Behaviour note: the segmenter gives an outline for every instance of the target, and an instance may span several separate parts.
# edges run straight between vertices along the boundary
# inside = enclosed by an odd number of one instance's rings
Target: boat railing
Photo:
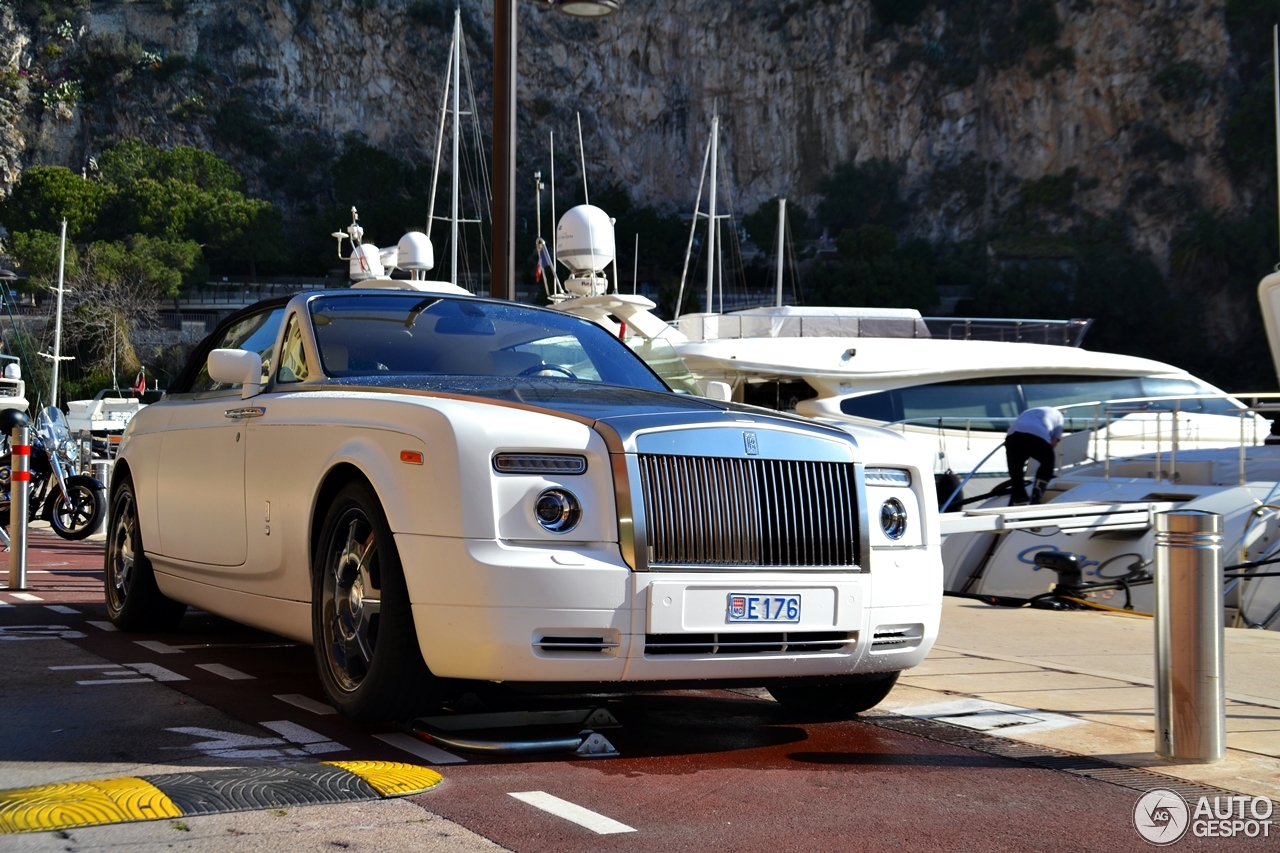
[[[1093,319],[1077,318],[1062,320],[995,318],[923,317],[932,337],[953,340],[976,340],[1040,344],[1079,347],[1092,324]]]
[[[1246,448],[1259,445],[1259,427],[1266,413],[1280,413],[1280,392],[1262,392],[1239,395],[1201,394],[1152,396],[1081,402],[1053,407],[1064,414],[1064,433],[1076,434],[1088,431],[1091,448],[1083,461],[1092,464],[1102,461],[1105,480],[1110,480],[1113,461],[1129,455],[1113,453],[1112,439],[1126,440],[1126,436],[1113,436],[1113,426],[1118,420],[1135,415],[1154,416],[1154,436],[1148,436],[1144,427],[1141,437],[1145,448],[1146,442],[1153,439],[1155,448],[1155,480],[1176,482],[1178,454],[1183,441],[1182,426],[1194,416],[1235,417],[1239,425],[1236,443],[1239,485],[1246,482]],[[966,446],[970,446],[975,423],[980,432],[990,433],[1013,424],[1017,417],[933,417],[912,418],[886,423],[886,427],[898,427],[904,434],[909,426],[940,429],[965,429]],[[1209,412],[1183,407],[1186,402],[1213,401],[1222,410]],[[973,478],[996,452],[993,448],[964,479],[958,492]],[[1070,414],[1074,410],[1085,410],[1084,416]],[[1166,433],[1165,415],[1169,418]]]

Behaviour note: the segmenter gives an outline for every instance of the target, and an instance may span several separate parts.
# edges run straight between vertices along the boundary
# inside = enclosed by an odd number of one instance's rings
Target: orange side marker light
[[[402,450],[400,453],[400,461],[407,464],[422,465],[424,461],[423,453],[418,451]]]

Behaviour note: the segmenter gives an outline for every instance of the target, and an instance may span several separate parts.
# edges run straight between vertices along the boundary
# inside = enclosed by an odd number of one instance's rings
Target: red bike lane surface
[[[1141,792],[1061,772],[1042,769],[857,722],[791,723],[771,703],[714,699],[711,691],[701,697],[673,694],[630,697],[615,711],[625,728],[607,734],[625,758],[442,768],[447,783],[435,792],[414,798],[425,808],[457,822],[519,853],[714,851],[942,851],[977,850],[1044,851],[1151,850],[1134,829],[1133,811]],[[543,791],[628,825],[636,832],[601,835],[511,797],[510,793]],[[1196,839],[1186,836],[1176,847],[1189,850],[1275,849],[1276,839]],[[626,723],[639,716],[643,729]]]

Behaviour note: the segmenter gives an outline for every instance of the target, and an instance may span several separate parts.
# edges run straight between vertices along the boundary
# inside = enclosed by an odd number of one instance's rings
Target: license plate
[[[801,596],[797,594],[782,595],[738,594],[729,594],[728,601],[727,622],[796,623],[800,622],[801,604]]]

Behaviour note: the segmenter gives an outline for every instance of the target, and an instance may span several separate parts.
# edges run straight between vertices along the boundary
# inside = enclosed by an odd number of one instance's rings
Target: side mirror
[[[727,383],[719,381],[708,381],[706,384],[706,396],[708,399],[725,402],[732,402],[732,387]]]
[[[257,353],[238,349],[215,349],[210,352],[207,361],[208,374],[212,380],[221,383],[242,385],[242,398],[247,399],[260,393],[261,387],[262,359]]]

